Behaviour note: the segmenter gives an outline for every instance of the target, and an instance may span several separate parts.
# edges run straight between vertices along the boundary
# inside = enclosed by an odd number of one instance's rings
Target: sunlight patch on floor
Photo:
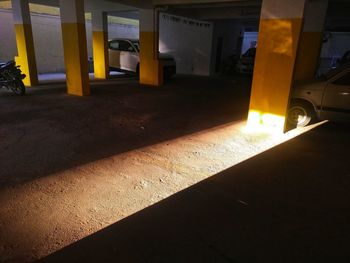
[[[15,188],[7,189],[0,192],[0,209],[3,219],[3,224],[7,226],[0,238],[0,243],[10,245],[14,242],[22,239],[20,246],[22,250],[35,251],[38,258],[42,257],[85,237],[122,219],[222,171],[308,131],[322,124],[318,123],[304,128],[295,129],[287,133],[275,133],[250,131],[245,128],[245,122],[234,122],[168,141],[113,156],[35,180]],[[7,216],[9,210],[16,210],[16,219]]]

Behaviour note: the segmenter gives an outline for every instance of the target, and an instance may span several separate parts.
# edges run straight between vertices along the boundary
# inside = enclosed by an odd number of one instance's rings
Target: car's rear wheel
[[[312,106],[305,102],[300,101],[296,102],[292,102],[289,108],[288,113],[287,122],[294,127],[304,127],[311,123],[314,119],[315,117],[315,113],[312,107]]]
[[[22,80],[17,80],[13,82],[11,86],[11,90],[17,95],[23,96],[25,93],[25,85],[24,85]]]

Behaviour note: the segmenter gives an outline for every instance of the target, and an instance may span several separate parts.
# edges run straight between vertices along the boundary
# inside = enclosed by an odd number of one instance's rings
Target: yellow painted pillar
[[[88,67],[88,63],[87,46],[85,24],[84,0],[60,0],[60,10],[63,44],[67,83],[68,94],[82,96],[90,94]]]
[[[37,68],[35,54],[31,22],[29,6],[28,0],[12,0],[12,6],[15,28],[16,39],[18,54],[15,58],[16,64],[21,66],[21,69],[24,74],[26,74],[26,77],[23,81],[26,86],[32,86],[38,84]]]
[[[309,0],[306,2],[305,11],[304,26],[300,41],[297,59],[295,74],[295,80],[307,80],[314,79],[319,63],[319,58],[322,46],[322,39],[323,31],[327,10],[328,4],[328,0]]]
[[[158,30],[158,15],[154,9],[141,9],[140,12],[140,84],[154,86],[163,86],[163,69],[160,59],[159,61],[158,46],[159,39]]]
[[[109,71],[108,40],[108,29],[107,12],[95,11],[92,14],[92,30],[93,50],[94,70],[94,74],[95,78],[103,79],[107,79],[109,76]]]
[[[302,31],[305,0],[263,0],[260,20],[260,24],[252,87],[249,111],[247,125],[253,128],[266,128],[282,132],[284,129],[290,93],[292,85],[296,58],[301,31]]]

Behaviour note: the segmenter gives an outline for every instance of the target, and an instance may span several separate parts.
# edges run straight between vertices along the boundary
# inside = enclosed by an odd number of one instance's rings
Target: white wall
[[[42,15],[32,15],[32,25],[34,44],[36,54],[37,66],[39,73],[55,72],[60,72],[64,71],[63,45],[62,38],[61,29],[60,18],[56,16]]]
[[[177,63],[177,72],[183,74],[210,75],[210,67],[212,44],[213,24],[207,22],[189,19],[181,17],[165,15],[160,15],[160,51],[163,53],[169,53],[174,57]],[[31,16],[37,64],[39,73],[60,72],[64,72],[63,46],[62,42],[60,18],[57,16],[32,13]],[[0,9],[0,61],[7,61],[12,59],[17,55],[17,51],[12,14],[11,10]],[[120,24],[109,23],[109,38],[126,38],[139,39],[139,30],[137,26]],[[86,21],[88,56],[92,58],[92,42],[91,21]]]
[[[109,37],[110,39],[115,38],[122,38],[139,39],[139,27],[131,25],[117,24],[113,24],[109,23]]]
[[[241,51],[240,46],[240,42],[243,37],[244,29],[244,25],[242,22],[235,20],[218,20],[220,21],[215,21],[214,28],[212,60],[212,72],[214,73],[215,71],[217,59],[218,39],[221,38],[223,39],[223,43],[221,57],[221,68],[225,64],[229,62],[231,57],[234,56],[239,57]]]
[[[14,29],[12,13],[6,10],[1,10],[0,8],[0,61],[2,62],[7,61],[13,59],[17,52],[16,42]]]
[[[37,14],[32,13],[31,16],[34,41],[37,62],[38,72],[40,73],[57,72],[64,72],[64,66],[63,49],[61,29],[60,18],[57,16]],[[7,61],[12,59],[17,55],[17,51],[12,14],[11,10],[0,10],[0,61]],[[109,38],[114,38],[118,37],[125,38],[138,38],[139,32],[138,27],[136,26],[109,23]],[[86,21],[88,55],[88,56],[92,58],[92,42],[91,21]]]
[[[211,52],[212,46],[213,24],[208,22],[200,21],[172,15],[161,13],[160,15],[159,38],[160,36],[159,49],[161,53],[167,53],[171,55],[175,58],[177,65],[177,73],[183,74],[206,75],[210,75]]]

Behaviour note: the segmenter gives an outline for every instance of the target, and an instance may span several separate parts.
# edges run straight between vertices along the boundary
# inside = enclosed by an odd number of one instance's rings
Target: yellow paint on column
[[[302,28],[302,18],[278,19],[260,19],[260,26],[257,52],[255,62],[250,104],[248,119],[248,126],[254,127],[259,126],[266,126],[279,131],[283,131],[286,117],[289,100],[289,95],[291,90],[294,72],[295,63],[300,35]]]
[[[156,44],[155,42],[158,38],[156,32],[140,32],[140,84],[155,86],[163,86],[163,69],[161,61],[157,59],[156,48]]]
[[[297,59],[296,65],[295,76],[294,80],[309,80],[314,79],[318,65],[322,44],[322,32],[302,32]]]
[[[23,81],[26,86],[32,86],[37,84],[38,80],[36,62],[34,47],[33,40],[32,29],[30,24],[15,24],[15,30],[18,55],[15,59],[17,65],[20,65],[22,70],[23,74],[26,74],[26,78]]]
[[[62,32],[64,52],[65,65],[66,69],[67,83],[68,94],[82,96],[89,95],[90,93],[88,67],[87,54],[86,39],[85,24],[81,23],[62,23]]]
[[[95,31],[92,33],[93,43],[93,52],[94,68],[94,72],[95,78],[105,79],[108,78],[109,74],[108,50],[108,34],[107,32],[99,31]]]

